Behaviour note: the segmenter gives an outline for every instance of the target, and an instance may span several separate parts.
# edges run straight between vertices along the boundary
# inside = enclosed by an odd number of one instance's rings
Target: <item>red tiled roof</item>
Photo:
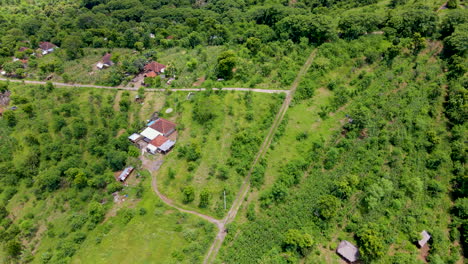
[[[154,77],[155,77],[158,75],[153,71],[151,71],[147,73],[146,72],[145,77],[151,77],[149,78]]]
[[[168,138],[161,135],[159,135],[149,143],[157,147],[159,147],[163,144],[168,140],[169,140]]]
[[[51,49],[57,47],[55,44],[48,42],[40,42],[39,47],[41,48],[39,49],[46,50]]]
[[[167,67],[164,65],[153,61],[153,62],[147,64],[144,68],[145,71],[153,71],[157,73],[159,73],[164,69]]]
[[[102,58],[102,63],[109,65],[112,64],[111,58],[111,54],[110,53],[106,53]]]
[[[176,124],[164,119],[160,118],[153,124],[150,127],[157,131],[158,131],[163,134],[165,134],[171,132],[171,130],[174,130],[176,126]]]
[[[171,39],[174,39],[174,36],[170,35],[165,38],[169,40]]]

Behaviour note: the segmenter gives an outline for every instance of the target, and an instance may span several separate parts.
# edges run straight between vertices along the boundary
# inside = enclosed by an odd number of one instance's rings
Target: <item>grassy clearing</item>
[[[194,216],[180,213],[164,205],[150,188],[150,176],[143,181],[145,188],[145,193],[141,200],[135,206],[137,215],[126,224],[123,215],[117,215],[89,234],[88,238],[71,261],[71,263],[152,263],[156,260],[160,263],[195,263],[200,262],[215,232],[214,226]],[[147,212],[143,215],[139,215],[142,210]]]
[[[175,149],[165,157],[164,163],[157,175],[162,193],[181,203],[183,199],[181,190],[187,186],[192,186],[195,190],[195,199],[186,206],[220,217],[224,215],[223,191],[226,191],[228,209],[245,175],[246,170],[264,135],[269,127],[276,108],[280,106],[280,95],[224,92],[209,95],[197,93],[193,101],[185,101],[184,95],[179,96],[178,104],[167,102],[167,108],[176,105],[175,110],[178,114],[177,122],[180,128],[178,132],[178,140]],[[194,106],[206,103],[210,111],[216,114],[215,118],[208,123],[202,124],[194,120]],[[233,142],[242,140],[245,132],[252,141],[241,147],[250,154],[246,157],[239,157],[233,156],[232,148]],[[196,152],[200,152],[201,157],[195,160],[188,160],[181,156],[181,151],[186,146],[194,147]],[[210,193],[210,204],[205,208],[198,208],[199,202],[199,194],[203,189]]]

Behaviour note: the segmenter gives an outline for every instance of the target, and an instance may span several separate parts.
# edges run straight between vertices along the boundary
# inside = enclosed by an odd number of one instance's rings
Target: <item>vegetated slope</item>
[[[32,259],[39,246],[44,246],[53,251],[49,257],[53,260],[65,259],[72,255],[86,237],[86,232],[95,228],[103,219],[107,209],[113,205],[109,201],[110,193],[122,189],[122,185],[115,181],[113,172],[122,169],[125,164],[136,164],[135,160],[128,157],[135,156],[135,148],[130,146],[125,135],[118,134],[120,129],[131,127],[129,109],[133,109],[128,96],[122,96],[119,113],[112,109],[115,93],[108,91],[96,91],[68,89],[54,89],[53,85],[40,86],[10,85],[6,86],[2,82],[2,89],[11,90],[11,101],[9,106],[2,106],[8,109],[15,106],[18,110],[6,110],[0,120],[2,148],[0,155],[1,186],[0,190],[2,217],[0,232],[7,258],[17,258],[21,253],[21,259],[26,262]],[[44,237],[52,238],[50,244],[42,245],[41,242]]]
[[[227,263],[278,263],[295,262],[304,257],[308,263],[340,262],[334,251],[342,238],[354,242],[359,248],[365,262],[392,263],[414,263],[418,261],[419,251],[414,244],[422,230],[427,230],[433,235],[428,260],[455,263],[460,257],[461,249],[457,242],[459,236],[456,222],[452,225],[450,193],[455,176],[462,167],[458,161],[452,163],[450,127],[444,115],[444,102],[446,94],[447,80],[442,61],[437,58],[438,48],[435,44],[418,55],[408,50],[393,58],[386,52],[372,71],[355,73],[351,79],[337,85],[331,80],[332,93],[340,99],[349,101],[345,111],[340,113],[343,122],[335,124],[340,130],[331,132],[324,140],[299,136],[295,139],[311,146],[305,150],[299,146],[295,148],[288,148],[297,158],[283,163],[265,177],[275,177],[274,182],[268,183],[258,197],[253,199],[245,212],[248,220],[241,218],[230,227],[220,260]],[[337,54],[346,54],[345,49],[352,50],[351,45],[329,44]],[[289,144],[290,138],[281,137],[275,149],[285,149],[281,144]],[[457,151],[458,155],[466,155],[466,146]],[[291,117],[300,106],[290,108]],[[287,128],[296,126],[288,122]],[[456,109],[466,115],[466,110]],[[462,132],[467,128],[457,126]],[[316,121],[311,119],[310,126]]]

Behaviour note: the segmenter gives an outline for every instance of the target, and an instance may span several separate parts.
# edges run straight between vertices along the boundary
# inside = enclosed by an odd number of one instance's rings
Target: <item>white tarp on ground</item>
[[[158,136],[163,134],[149,127],[148,127],[140,133],[142,136],[150,140],[152,140]]]

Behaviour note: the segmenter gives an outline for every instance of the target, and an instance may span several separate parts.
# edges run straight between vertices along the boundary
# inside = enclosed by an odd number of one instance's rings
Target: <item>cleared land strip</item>
[[[269,147],[278,127],[282,121],[285,114],[290,104],[301,79],[303,77],[310,67],[316,54],[316,48],[314,50],[300,70],[289,91],[279,111],[276,116],[274,121],[255,158],[251,166],[247,176],[244,180],[240,190],[227,215],[223,220],[223,228],[219,230],[219,231],[204,260],[205,264],[213,262],[226,236],[225,226],[234,220],[250,188],[250,180],[253,169],[263,155],[265,154]]]
[[[125,90],[132,91],[136,91],[139,89],[131,87],[115,86],[116,87],[110,86],[105,86],[82,84],[70,84],[66,83],[52,82],[55,86],[60,87],[70,87],[87,88],[110,89]],[[229,88],[213,88],[213,90],[239,91],[248,91],[262,93],[267,93],[271,94],[276,93],[289,93],[289,90],[262,89],[250,88],[240,88],[233,87]],[[16,83],[20,83],[42,85],[44,85],[48,82],[42,81],[20,80],[1,78],[0,77],[0,81],[8,81]],[[168,89],[172,91],[197,92],[206,90],[206,88],[181,88],[177,89]],[[166,89],[146,88],[145,91],[150,92],[163,92],[168,90]]]

